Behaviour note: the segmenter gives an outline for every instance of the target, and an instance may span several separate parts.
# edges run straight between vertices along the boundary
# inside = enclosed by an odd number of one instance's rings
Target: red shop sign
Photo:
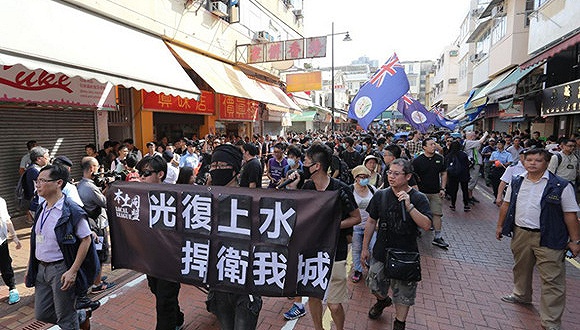
[[[219,109],[220,119],[225,120],[255,121],[259,102],[242,98],[220,94],[219,95]]]
[[[143,108],[147,110],[174,112],[196,114],[213,115],[215,112],[215,104],[214,93],[206,91],[202,91],[199,101],[178,96],[167,95],[163,93],[159,94],[151,92],[142,91],[143,104]]]

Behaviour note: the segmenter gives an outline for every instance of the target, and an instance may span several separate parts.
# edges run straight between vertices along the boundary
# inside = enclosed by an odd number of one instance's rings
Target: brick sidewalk
[[[411,308],[407,322],[407,330],[434,329],[449,330],[472,329],[540,329],[539,312],[539,280],[535,275],[533,306],[524,307],[501,302],[499,298],[503,295],[511,292],[512,284],[511,266],[513,262],[509,246],[509,238],[498,242],[495,238],[495,230],[498,208],[493,204],[487,187],[476,189],[476,196],[482,202],[475,205],[471,212],[451,211],[444,205],[444,237],[452,245],[448,251],[431,245],[432,233],[425,233],[419,241],[420,250],[422,254],[423,281],[419,283],[416,305]],[[92,317],[92,329],[153,329],[155,322],[154,296],[149,292],[144,276],[125,270],[107,271],[112,277],[121,281],[134,280],[124,285],[120,285],[101,299],[103,305]],[[346,329],[390,329],[394,316],[394,308],[390,306],[379,320],[369,320],[367,313],[374,300],[363,283],[354,284],[349,282],[351,300],[346,306]],[[186,319],[185,329],[220,329],[217,320],[205,310],[205,294],[191,286],[183,285],[180,294],[180,303]],[[27,329],[45,329],[49,326],[33,327],[32,290],[27,289],[23,292],[23,302],[14,306],[0,304],[0,328],[21,329],[28,324]],[[563,330],[580,329],[580,316],[572,310],[580,304],[580,270],[568,261],[567,285],[567,308],[563,318]],[[260,314],[258,329],[292,329],[292,323],[287,324],[281,316],[291,305],[291,301],[285,298],[264,298],[264,305]],[[11,250],[18,274],[23,274],[22,261],[27,260],[27,252],[24,257],[22,251]],[[313,329],[311,319],[309,314],[295,322],[293,329]],[[0,291],[0,297],[6,297],[8,292]],[[327,323],[330,315],[326,315]]]

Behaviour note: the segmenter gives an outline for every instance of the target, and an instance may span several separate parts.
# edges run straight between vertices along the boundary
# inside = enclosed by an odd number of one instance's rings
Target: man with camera
[[[102,191],[93,181],[94,174],[99,170],[99,162],[94,157],[84,157],[81,162],[81,166],[83,173],[83,177],[77,187],[80,198],[84,204],[83,208],[87,213],[90,228],[92,232],[91,234],[97,248],[97,253],[101,265],[107,261],[108,257],[109,244],[107,232],[108,224],[106,212],[103,212],[103,208],[106,208],[106,199],[103,192],[108,188],[106,186]],[[101,270],[100,268],[92,288],[92,292],[99,292],[113,287],[115,283],[104,282],[101,277]]]
[[[399,159],[392,160],[386,178],[390,187],[377,191],[373,196],[367,208],[369,215],[366,223],[361,254],[361,263],[365,268],[368,261],[370,265],[366,282],[370,290],[377,297],[377,302],[373,305],[368,314],[371,319],[378,319],[385,308],[389,306],[394,302],[396,315],[393,330],[404,330],[409,307],[415,304],[417,281],[389,278],[385,274],[387,249],[396,249],[408,252],[418,252],[417,238],[418,228],[429,230],[432,216],[429,201],[424,194],[410,187],[408,183],[413,174],[413,168],[409,160]],[[378,232],[371,259],[369,252],[369,245],[378,223]],[[388,295],[389,286],[393,293],[393,300]]]

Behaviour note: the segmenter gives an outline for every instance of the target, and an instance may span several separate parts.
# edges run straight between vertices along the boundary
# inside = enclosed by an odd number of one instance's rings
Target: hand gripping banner
[[[322,298],[329,284],[340,225],[340,210],[337,192],[322,192],[305,190],[293,191],[205,186],[153,184],[125,182],[115,182],[109,188],[107,194],[113,268],[127,268],[163,279],[239,293],[243,292],[275,297],[306,296]]]

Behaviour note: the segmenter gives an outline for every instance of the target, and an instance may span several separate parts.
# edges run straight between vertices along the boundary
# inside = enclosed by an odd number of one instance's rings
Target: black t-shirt
[[[249,187],[249,183],[255,182],[257,188],[262,188],[262,175],[263,173],[260,161],[256,158],[252,158],[252,159],[245,163],[240,172],[240,187]]]
[[[379,261],[385,262],[385,248],[396,248],[408,251],[418,252],[417,239],[417,225],[412,219],[410,214],[405,210],[406,221],[403,221],[403,209],[401,203],[393,192],[390,187],[378,191],[374,194],[366,210],[369,214],[369,217],[378,221],[379,227],[376,242],[373,249],[373,258]],[[412,188],[409,193],[410,201],[417,210],[431,219],[432,216],[428,199],[424,194]]]
[[[342,152],[341,157],[346,163],[349,167],[349,169],[352,169],[357,166],[362,164],[363,160],[363,159],[360,153],[355,150],[352,152],[348,152],[350,151],[346,150]]]
[[[341,221],[349,217],[352,211],[358,208],[353,194],[348,185],[334,178],[330,178],[330,182],[325,191],[336,191],[340,190],[339,196],[341,211],[342,212]],[[353,227],[347,228],[342,229],[341,228],[335,256],[335,261],[339,261],[346,260],[348,252],[348,243],[347,236],[352,235],[353,233]],[[312,180],[307,180],[304,184],[302,189],[309,190],[316,190],[316,186]]]
[[[423,154],[420,155],[412,161],[414,171],[418,177],[418,186],[421,193],[432,194],[439,193],[440,189],[441,189],[439,173],[446,171],[446,165],[445,167],[444,157],[436,153],[432,157],[428,157]]]

